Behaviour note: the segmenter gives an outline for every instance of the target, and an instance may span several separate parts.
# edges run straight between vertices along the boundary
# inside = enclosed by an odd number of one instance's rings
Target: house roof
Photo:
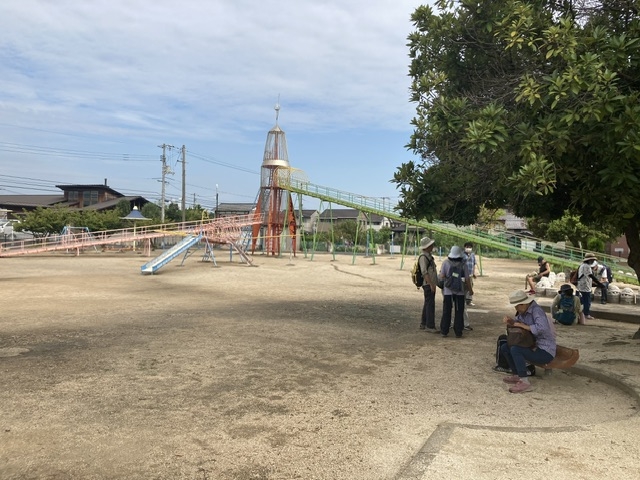
[[[23,207],[48,207],[59,203],[64,202],[64,195],[0,195],[0,205],[4,208],[11,210],[14,210],[10,207],[16,207],[21,209]]]
[[[141,196],[122,196],[117,198],[87,206],[79,208],[79,210],[100,210],[109,209],[115,207],[119,202],[123,201],[127,201],[131,204],[141,207],[148,203],[148,200]]]
[[[221,203],[217,206],[216,210],[219,212],[248,212],[252,211],[255,207],[255,203],[248,203]]]
[[[321,221],[340,220],[348,220],[346,219],[358,220],[361,216],[361,212],[356,209],[326,209],[321,213],[319,217]],[[381,223],[384,217],[380,215],[376,214],[370,214],[370,221],[373,223]]]
[[[526,220],[519,217],[511,213],[507,213],[499,219],[504,221],[505,228],[508,230],[523,230],[527,228]]]
[[[119,197],[123,197],[124,195],[108,186],[103,184],[67,184],[65,185],[56,185],[56,187],[64,191],[74,191],[97,190],[104,191],[112,194]]]

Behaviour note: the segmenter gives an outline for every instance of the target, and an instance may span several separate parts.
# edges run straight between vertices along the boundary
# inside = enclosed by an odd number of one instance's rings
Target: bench
[[[549,363],[542,365],[537,364],[535,365],[545,369],[545,374],[550,374],[552,369],[567,369],[572,367],[579,359],[579,350],[559,345],[557,345],[555,358]]]

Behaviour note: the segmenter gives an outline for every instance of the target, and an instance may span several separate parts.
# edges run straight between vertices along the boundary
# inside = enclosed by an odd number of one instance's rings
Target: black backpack
[[[425,256],[424,254],[421,254],[416,261],[411,271],[412,282],[418,289],[422,287],[424,282],[424,278],[422,273],[420,267],[419,263],[420,257]]]
[[[507,358],[501,354],[501,345],[507,343],[507,334],[503,334],[498,337],[497,341],[496,350],[496,364],[492,369],[497,372],[507,373],[511,373],[510,367]],[[531,364],[527,364],[527,376],[535,376],[536,372],[535,365]]]
[[[445,277],[444,282],[444,286],[451,290],[453,292],[463,292],[463,284],[462,279],[464,275],[463,262],[462,260],[456,262],[449,260],[450,265],[449,274]]]

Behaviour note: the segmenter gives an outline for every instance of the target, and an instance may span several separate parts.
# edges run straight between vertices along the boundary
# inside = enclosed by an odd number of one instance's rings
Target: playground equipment
[[[278,171],[282,170],[288,171],[290,167],[288,157],[286,134],[278,125],[278,115],[280,107],[276,104],[276,125],[268,132],[261,169],[261,184],[255,211],[255,215],[263,215],[264,220],[262,224],[254,224],[252,229],[251,252],[255,252],[258,239],[261,238],[263,242],[263,250],[266,254],[279,255],[281,251],[281,240],[286,237],[292,242],[291,249],[295,256],[296,246],[296,221],[290,192],[280,187]],[[286,227],[289,235],[284,237],[282,235]]]

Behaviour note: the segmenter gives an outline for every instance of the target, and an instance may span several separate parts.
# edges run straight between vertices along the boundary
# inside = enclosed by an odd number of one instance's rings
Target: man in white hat
[[[515,318],[505,316],[502,321],[508,325],[522,328],[531,332],[535,340],[535,347],[509,346],[505,342],[501,347],[501,352],[507,360],[513,375],[503,378],[504,383],[512,384],[508,391],[512,393],[522,393],[532,389],[527,370],[527,362],[539,365],[544,365],[552,361],[556,354],[556,344],[555,331],[544,310],[534,301],[534,295],[528,294],[523,290],[516,290],[509,295],[509,303],[517,309]]]
[[[437,288],[437,268],[432,252],[434,246],[435,240],[428,237],[423,237],[420,242],[421,255],[418,260],[418,264],[424,280],[422,287],[424,295],[424,301],[421,318],[420,329],[433,333],[439,333],[435,326],[435,299]]]

